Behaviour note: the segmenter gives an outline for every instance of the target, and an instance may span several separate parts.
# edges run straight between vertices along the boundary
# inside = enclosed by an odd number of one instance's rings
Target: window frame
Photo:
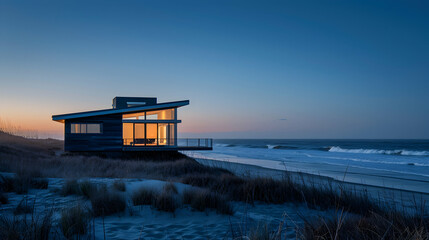
[[[84,123],[80,122],[76,122],[74,123],[70,123],[70,134],[76,135],[74,134],[89,135],[94,135],[103,134],[103,123],[97,122],[86,122]],[[89,133],[88,130],[88,125],[90,124],[98,124],[100,127],[100,132],[98,133]],[[73,132],[73,125],[77,125],[75,124],[79,125],[79,132]],[[83,133],[82,128],[84,124],[85,128],[84,132]]]

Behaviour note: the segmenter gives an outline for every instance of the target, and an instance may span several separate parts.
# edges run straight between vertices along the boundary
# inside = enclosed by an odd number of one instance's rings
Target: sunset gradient
[[[2,122],[38,132],[40,137],[62,138],[63,125],[51,120],[51,115],[110,108],[111,99],[116,96],[157,97],[159,102],[190,99],[190,105],[182,108],[179,116],[181,137],[248,138],[429,138],[429,4],[422,1],[208,1],[90,1],[1,1],[0,6],[0,118]]]

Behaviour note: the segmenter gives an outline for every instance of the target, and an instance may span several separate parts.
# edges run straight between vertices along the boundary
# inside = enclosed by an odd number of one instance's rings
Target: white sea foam
[[[371,149],[344,149],[340,147],[336,146],[329,148],[329,152],[353,153],[372,154],[379,154],[398,155],[419,156],[428,156],[429,152],[427,151],[419,151],[399,150],[391,150]]]
[[[273,149],[279,146],[277,145],[267,145],[268,150],[269,149]]]

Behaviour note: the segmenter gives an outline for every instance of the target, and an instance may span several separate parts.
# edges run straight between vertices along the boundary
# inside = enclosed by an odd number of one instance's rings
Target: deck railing
[[[208,148],[212,148],[213,144],[213,139],[207,138],[176,138],[178,139],[170,138],[123,138],[123,146],[132,147],[160,147],[164,146],[169,147],[195,147]]]
[[[182,147],[201,147],[212,148],[213,144],[213,139],[209,138],[178,138],[177,141],[177,146]]]

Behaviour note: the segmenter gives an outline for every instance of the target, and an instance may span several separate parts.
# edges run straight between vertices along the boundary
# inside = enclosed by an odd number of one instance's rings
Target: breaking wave
[[[332,147],[327,151],[332,152],[351,153],[372,154],[378,154],[395,155],[416,156],[429,156],[429,151],[419,151],[399,150],[391,150],[371,149],[344,149],[340,147],[336,146]]]

